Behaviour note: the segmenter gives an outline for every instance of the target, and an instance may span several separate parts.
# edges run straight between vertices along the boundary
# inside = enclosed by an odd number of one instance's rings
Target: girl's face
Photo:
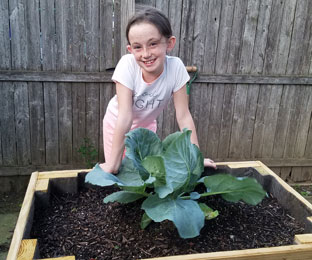
[[[141,23],[132,25],[129,31],[129,35],[128,36],[130,44],[127,47],[128,51],[134,55],[137,63],[141,67],[144,80],[148,83],[153,81],[163,72],[165,59],[167,51],[171,51],[175,44],[175,37],[166,38],[160,33],[156,26],[150,23],[146,22]]]

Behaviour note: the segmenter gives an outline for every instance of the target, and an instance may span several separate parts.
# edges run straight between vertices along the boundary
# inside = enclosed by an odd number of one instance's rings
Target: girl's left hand
[[[211,167],[215,169],[217,169],[217,167],[214,161],[208,158],[205,158],[204,161],[204,167]]]

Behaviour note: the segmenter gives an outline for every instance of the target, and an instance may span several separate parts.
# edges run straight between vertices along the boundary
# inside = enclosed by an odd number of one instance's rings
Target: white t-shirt
[[[156,80],[151,83],[146,83],[143,79],[141,69],[135,60],[134,55],[130,54],[125,54],[120,60],[117,65],[112,77],[113,81],[118,82],[133,91],[133,123],[131,129],[139,127],[147,126],[153,122],[167,105],[173,93],[177,91],[185,85],[190,78],[182,61],[178,57],[166,56],[164,70],[160,76]],[[117,96],[115,95],[110,101],[107,108],[106,113],[109,117],[113,128],[114,127],[118,114],[118,105]]]

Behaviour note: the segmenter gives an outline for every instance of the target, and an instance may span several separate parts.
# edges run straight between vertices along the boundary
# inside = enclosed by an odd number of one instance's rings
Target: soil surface
[[[45,210],[36,208],[34,224],[31,234],[32,238],[38,238],[41,258],[75,255],[77,259],[135,259],[156,257],[172,255],[201,253],[208,252],[287,245],[293,243],[294,234],[304,233],[304,228],[269,195],[258,206],[250,206],[244,203],[230,203],[217,196],[207,197],[203,200],[212,208],[219,211],[219,216],[206,222],[200,236],[192,239],[184,239],[180,238],[172,222],[152,223],[144,230],[140,230],[140,222],[143,212],[140,208],[141,201],[128,204],[111,203],[103,204],[104,197],[118,189],[111,187],[103,188],[94,187],[90,188],[84,188],[77,194],[69,194],[60,196],[52,195],[51,206]]]

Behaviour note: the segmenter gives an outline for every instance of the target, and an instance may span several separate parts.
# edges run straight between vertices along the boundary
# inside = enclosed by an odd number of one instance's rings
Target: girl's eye
[[[157,42],[153,42],[149,45],[152,47],[156,47],[157,46]]]
[[[135,46],[133,48],[136,50],[138,50],[142,47],[138,46]]]

